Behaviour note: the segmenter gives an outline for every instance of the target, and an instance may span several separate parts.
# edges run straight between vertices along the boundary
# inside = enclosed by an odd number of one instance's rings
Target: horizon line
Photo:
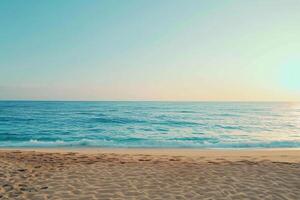
[[[176,102],[174,103],[179,102],[200,102],[198,103],[204,102],[202,103],[211,102],[216,102],[214,103],[222,102],[226,103],[227,102],[246,103],[260,103],[258,102],[265,103],[300,103],[300,101],[280,101],[260,100],[75,100],[77,99],[69,100],[65,100],[59,99],[55,100],[39,99],[0,99],[0,102]]]

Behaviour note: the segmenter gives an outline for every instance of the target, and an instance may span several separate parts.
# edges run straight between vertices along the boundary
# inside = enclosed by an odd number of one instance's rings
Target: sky
[[[0,0],[0,100],[156,100],[179,101],[300,101],[300,0],[294,0],[159,0],[32,0]]]

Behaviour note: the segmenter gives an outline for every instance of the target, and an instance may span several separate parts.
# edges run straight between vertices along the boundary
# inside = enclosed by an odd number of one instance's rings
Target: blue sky
[[[300,33],[300,1],[296,0],[235,1],[167,0],[126,0],[88,1],[69,0],[33,1],[1,0],[0,8],[0,99],[84,100],[182,100],[289,101],[300,101]]]

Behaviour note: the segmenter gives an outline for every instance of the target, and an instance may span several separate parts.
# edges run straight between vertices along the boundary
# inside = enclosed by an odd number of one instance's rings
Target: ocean
[[[0,147],[82,147],[87,148],[91,147],[158,148],[287,148],[300,147],[300,103],[277,103],[259,102],[255,103],[241,102],[103,102],[75,102],[53,101],[0,101]]]

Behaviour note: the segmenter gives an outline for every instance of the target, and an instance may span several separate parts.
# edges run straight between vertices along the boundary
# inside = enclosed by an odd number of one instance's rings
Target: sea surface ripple
[[[264,102],[258,103],[236,102],[100,102],[24,101],[0,101],[0,147],[133,147],[146,148],[151,147],[162,148],[271,148],[300,147],[300,103],[270,103]]]

